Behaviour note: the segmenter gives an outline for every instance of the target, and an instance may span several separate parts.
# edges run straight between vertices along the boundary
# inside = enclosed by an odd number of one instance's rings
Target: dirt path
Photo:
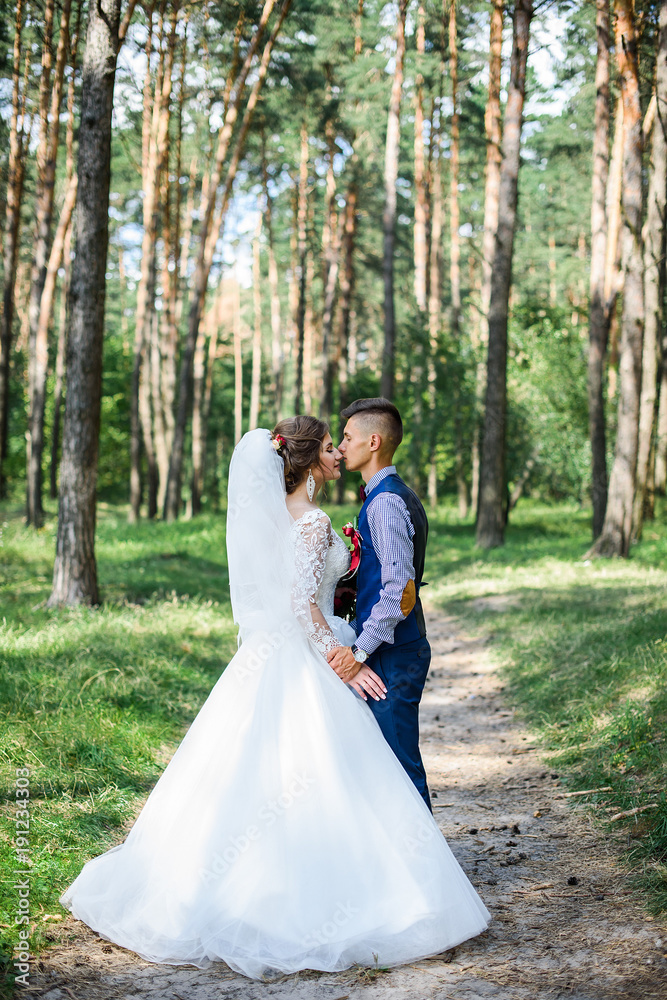
[[[617,862],[617,851],[561,793],[557,774],[544,767],[504,700],[490,650],[483,642],[465,637],[452,619],[430,613],[429,632],[435,654],[422,705],[422,743],[437,819],[459,861],[495,917],[487,933],[445,955],[388,972],[304,973],[267,985],[233,974],[221,963],[204,972],[188,966],[156,966],[104,941],[70,916],[57,930],[58,942],[33,969],[30,988],[21,994],[55,1000],[131,1000],[258,1000],[266,997],[299,1000],[515,1000],[667,1000],[667,923],[648,918]]]

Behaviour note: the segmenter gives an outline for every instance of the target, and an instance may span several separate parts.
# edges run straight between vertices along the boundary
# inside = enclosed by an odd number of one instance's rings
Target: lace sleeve
[[[325,657],[331,649],[340,646],[340,642],[336,639],[318,605],[316,596],[325,570],[328,554],[333,538],[333,531],[329,517],[321,509],[309,512],[296,522],[293,527],[296,535],[296,581],[293,591],[293,601],[296,612],[303,622],[305,631]]]

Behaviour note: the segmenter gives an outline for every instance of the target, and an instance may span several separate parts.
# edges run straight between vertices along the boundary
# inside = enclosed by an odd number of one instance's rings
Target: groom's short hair
[[[399,411],[393,403],[384,397],[358,399],[341,411],[341,417],[347,420],[353,417],[360,417],[363,421],[365,428],[371,432],[375,431],[381,436],[384,448],[393,454],[401,443],[403,435],[403,425]]]

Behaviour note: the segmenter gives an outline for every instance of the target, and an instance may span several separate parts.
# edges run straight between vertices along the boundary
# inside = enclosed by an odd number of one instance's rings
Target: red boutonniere
[[[361,556],[361,536],[359,532],[351,522],[347,522],[342,529],[343,533],[351,542],[351,560],[349,570],[341,577],[341,581],[350,581],[356,574],[359,567]]]

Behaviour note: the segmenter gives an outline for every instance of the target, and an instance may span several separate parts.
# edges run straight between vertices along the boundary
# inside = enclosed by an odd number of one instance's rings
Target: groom
[[[328,654],[329,663],[344,682],[349,682],[365,662],[379,675],[388,690],[386,700],[369,699],[368,703],[386,739],[430,809],[431,805],[425,772],[419,748],[419,706],[431,658],[419,593],[423,572],[428,529],[426,514],[420,500],[398,475],[392,460],[404,434],[399,410],[386,398],[358,399],[341,412],[347,421],[339,449],[349,471],[360,471],[365,484],[361,492],[363,503],[359,517],[361,540],[361,559],[357,581],[357,617],[354,623],[357,639],[352,647],[339,647]]]

